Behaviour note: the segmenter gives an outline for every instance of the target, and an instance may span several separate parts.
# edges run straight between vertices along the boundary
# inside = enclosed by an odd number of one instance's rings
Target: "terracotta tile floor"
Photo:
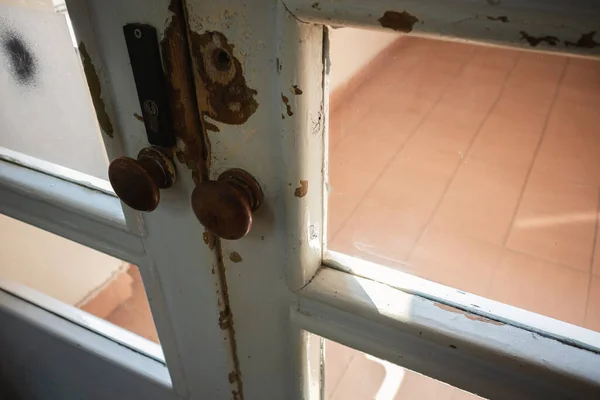
[[[467,400],[476,400],[481,398],[412,371],[343,346],[335,342],[326,341],[325,400]]]
[[[401,36],[349,82],[343,95],[333,95],[330,118],[330,182],[328,248],[404,271],[440,283],[591,329],[600,329],[600,261],[595,253],[600,244],[598,216],[600,185],[600,112],[600,62],[577,58]],[[406,54],[410,56],[410,68],[394,68]],[[343,118],[352,112],[356,123],[344,125]]]
[[[133,278],[132,289],[132,295],[129,299],[122,303],[112,312],[105,318],[106,320],[131,331],[149,340],[159,343],[158,337],[152,317],[151,312],[139,271],[137,267],[131,266],[127,273]]]
[[[130,331],[156,343],[160,343],[158,337],[145,291],[139,271],[136,266],[131,265],[126,273],[131,277],[131,295],[123,301],[115,308],[107,314],[103,313],[100,314],[94,310],[85,310],[114,324]],[[112,289],[110,285],[103,289],[103,290],[109,293]],[[101,291],[96,298],[101,299],[105,299]],[[100,313],[103,307],[95,307]]]

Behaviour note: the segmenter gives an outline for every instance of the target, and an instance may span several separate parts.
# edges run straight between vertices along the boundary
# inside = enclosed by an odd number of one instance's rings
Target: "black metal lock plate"
[[[163,72],[156,29],[149,25],[134,23],[124,25],[123,29],[130,60],[148,139],[150,144],[168,147],[175,144],[175,139],[172,128],[172,120],[167,96],[165,76]]]

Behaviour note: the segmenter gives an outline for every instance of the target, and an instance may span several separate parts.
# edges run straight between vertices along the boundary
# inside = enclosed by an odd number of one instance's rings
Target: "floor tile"
[[[600,115],[597,111],[600,101],[600,62],[484,46],[458,45],[418,38],[411,38],[394,43],[398,52],[377,74],[373,73],[361,86],[370,107],[362,120],[348,128],[357,135],[354,154],[365,165],[361,151],[373,154],[376,147],[395,148],[394,157],[389,159],[383,150],[380,157],[388,162],[369,191],[345,189],[356,195],[330,214],[330,221],[351,208],[354,212],[339,225],[336,237],[329,236],[332,249],[409,272],[444,284],[481,295],[495,296],[500,300],[575,323],[583,323],[588,274],[592,271],[600,278],[600,237],[596,233],[600,187]],[[347,172],[347,185],[353,185],[352,174]],[[358,180],[374,181],[359,175]]]
[[[394,400],[412,400],[416,399],[423,400],[433,400],[450,399],[455,389],[452,387],[441,382],[428,377],[403,368],[401,369],[404,373],[402,379],[399,383],[399,388],[395,397]]]
[[[430,218],[439,199],[442,195],[450,176],[442,169],[437,169],[427,164],[423,165],[409,158],[396,158],[368,194],[347,223],[333,240],[329,248],[336,251],[343,251],[361,258],[389,265],[403,264]]]
[[[563,321],[579,325],[583,324],[589,278],[588,274],[566,267],[544,261],[534,257],[506,250],[493,276],[489,294],[489,298],[527,310],[535,312]]]
[[[590,290],[585,317],[585,322],[584,320],[583,326],[587,328],[595,331],[600,332],[600,277],[596,276],[593,276],[591,281]]]
[[[451,395],[450,400],[469,400],[484,399],[484,398],[468,392],[458,389],[456,389],[456,387]]]
[[[137,268],[131,267],[127,273],[133,278],[132,289],[132,296],[126,301],[122,303],[110,314],[105,319],[112,323],[157,343],[159,343],[158,337],[140,274]]]
[[[396,149],[384,143],[376,141],[361,140],[359,135],[349,137],[341,143],[334,153],[330,155],[329,173],[328,226],[328,235],[331,240],[362,199],[367,191],[372,187],[380,176],[386,165],[394,156]]]
[[[541,125],[536,129],[532,129],[528,127],[524,127],[522,122],[514,119],[498,115],[490,115],[483,124],[479,134],[473,144],[468,159],[471,160],[479,160],[498,167],[515,169],[526,173],[529,169],[532,163],[542,135],[542,129]]]
[[[430,100],[415,99],[404,97],[393,100],[393,111],[379,107],[373,109],[355,128],[355,134],[365,141],[373,141],[397,148],[402,145],[415,130],[434,106],[434,102]]]
[[[598,217],[599,219],[597,223],[594,251],[593,253],[592,268],[592,273],[597,276],[600,276],[600,235],[598,231],[600,230],[600,214]]]
[[[573,267],[586,272],[590,272],[597,219],[598,195],[598,188],[570,182],[561,181],[532,174],[529,179],[507,241],[507,247],[516,250],[550,261]]]
[[[333,394],[336,390],[341,379],[349,367],[352,361],[359,352],[330,340],[326,340],[325,355],[325,387],[326,399],[330,399]]]
[[[504,168],[488,164],[479,160],[471,160],[467,159],[462,164],[444,197],[432,221],[431,226],[451,230],[468,237],[475,237],[491,243],[502,244],[509,228],[512,217],[517,206],[522,184],[525,178],[526,171],[512,168]]]
[[[345,373],[341,379],[336,389],[330,398],[331,400],[368,399],[374,399],[385,378],[385,369],[380,363],[370,360],[363,354],[359,353],[354,357]]]
[[[482,296],[486,296],[492,277],[493,271],[497,266],[503,253],[503,247],[477,240],[476,238],[463,237],[452,231],[433,228],[426,231],[408,260],[405,271],[432,281]]]
[[[572,104],[587,106],[599,104],[600,98],[600,64],[594,60],[585,59],[571,58],[568,61],[561,84],[559,95],[565,102]]]
[[[470,62],[471,65],[478,67],[492,68],[506,71],[510,71],[523,54],[523,52],[517,51],[511,49],[495,47],[491,47],[483,45],[481,46],[475,45],[473,57]]]
[[[555,179],[595,185],[600,185],[600,137],[597,133],[596,127],[600,124],[600,115],[598,115],[597,110],[566,103],[558,99],[553,109],[540,150],[533,169],[536,174],[544,174]]]

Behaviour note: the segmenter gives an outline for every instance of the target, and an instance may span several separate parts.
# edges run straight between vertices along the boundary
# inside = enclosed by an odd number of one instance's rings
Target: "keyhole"
[[[213,55],[215,65],[218,70],[224,72],[230,70],[232,63],[231,57],[228,52],[222,49],[216,49]]]

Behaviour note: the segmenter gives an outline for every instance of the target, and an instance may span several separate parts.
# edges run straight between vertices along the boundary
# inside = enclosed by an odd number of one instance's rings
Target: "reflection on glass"
[[[332,83],[330,129],[328,248],[387,266],[469,292],[595,330],[600,330],[600,263],[598,225],[600,182],[600,113],[596,112],[600,99],[600,62],[592,60],[404,36],[382,36],[378,33],[345,28],[333,31],[331,43]],[[366,59],[357,59],[362,47],[371,51]],[[355,44],[351,50],[344,45],[350,36]]]
[[[137,267],[40,229],[0,214],[0,279],[9,282],[15,282],[57,299],[64,303],[78,308],[123,328],[154,342],[159,342],[142,281]]]
[[[0,146],[103,179],[107,179],[107,160],[75,41],[69,30],[68,17],[65,12],[56,12],[51,0],[30,0],[15,2],[0,2]],[[55,9],[65,10],[64,6]]]
[[[325,340],[325,400],[436,400],[476,400],[482,398],[399,366],[344,346],[329,340]]]

